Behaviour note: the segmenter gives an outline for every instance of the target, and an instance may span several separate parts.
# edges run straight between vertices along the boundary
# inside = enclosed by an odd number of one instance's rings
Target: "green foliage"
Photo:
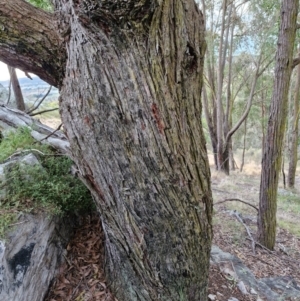
[[[47,0],[26,0],[30,3],[35,6],[45,10],[50,11],[52,10],[52,7],[49,1]]]
[[[42,165],[31,165],[19,164],[10,169],[9,173],[9,178],[6,184],[6,188],[12,204],[21,203],[34,208],[42,208],[52,214],[62,214],[72,212],[83,212],[92,208],[92,201],[91,196],[88,190],[79,179],[73,177],[70,173],[72,162],[69,158],[65,157],[46,156],[40,158]]]
[[[2,162],[14,154],[21,153],[34,149],[40,163],[35,165],[30,165],[22,163],[7,166],[5,172],[6,174],[5,181],[1,183],[0,192],[2,196],[2,201],[0,201],[0,237],[2,237],[9,225],[15,221],[16,217],[19,212],[37,212],[42,211],[52,215],[65,215],[71,213],[83,213],[94,209],[94,204],[91,195],[89,191],[78,178],[76,178],[70,173],[72,162],[68,157],[55,154],[55,153],[49,146],[39,144],[31,137],[29,128],[20,128],[14,132],[11,132],[7,134],[0,145],[0,162]],[[6,195],[6,199],[3,199],[3,195]]]
[[[7,230],[16,220],[17,218],[17,213],[9,210],[0,210],[0,237],[2,238],[4,237]]]
[[[15,153],[20,151],[23,150],[37,149],[43,152],[48,150],[50,148],[45,145],[43,145],[35,144],[35,140],[32,138],[31,133],[31,129],[27,127],[22,127],[15,130],[17,131],[12,131],[6,134],[0,145],[0,163],[7,159]]]

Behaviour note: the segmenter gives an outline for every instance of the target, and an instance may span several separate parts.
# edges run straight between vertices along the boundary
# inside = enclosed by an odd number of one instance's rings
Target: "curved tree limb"
[[[268,67],[274,60],[273,56],[261,70],[260,68],[262,55],[261,53],[258,61],[257,66],[257,67],[254,78],[252,82],[250,94],[247,103],[246,108],[244,112],[238,121],[227,134],[225,141],[225,143],[224,150],[233,134],[236,132],[247,117],[250,111],[252,104],[253,99],[255,92],[257,81],[258,79]]]
[[[18,68],[26,72],[31,72],[37,75],[45,81],[54,86],[59,87],[64,75],[66,52],[64,42],[59,36],[55,19],[55,15],[36,8],[23,0],[0,0],[0,60],[13,67]]]
[[[300,62],[300,57],[297,57],[293,59],[292,68],[295,68]]]
[[[258,207],[255,206],[245,201],[235,198],[229,198],[231,199],[226,199],[213,204],[213,205],[217,205],[225,202],[232,201],[237,201],[252,207],[253,208],[257,211],[259,210]]]

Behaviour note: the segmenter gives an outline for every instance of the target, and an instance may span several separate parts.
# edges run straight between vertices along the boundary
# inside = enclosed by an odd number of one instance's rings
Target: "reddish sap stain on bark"
[[[157,124],[159,132],[161,133],[159,134],[163,134],[163,132],[165,128],[164,122],[163,121],[160,116],[159,110],[157,104],[153,103],[151,107],[151,108],[153,115],[154,118]]]

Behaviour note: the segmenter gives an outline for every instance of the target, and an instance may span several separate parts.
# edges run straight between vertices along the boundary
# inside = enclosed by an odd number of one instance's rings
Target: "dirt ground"
[[[224,251],[236,256],[252,271],[256,278],[261,278],[281,276],[292,276],[300,286],[300,237],[299,232],[292,233],[278,225],[277,230],[276,243],[274,251],[267,250],[257,245],[254,253],[251,240],[244,225],[238,219],[235,213],[239,214],[243,217],[243,221],[250,231],[253,239],[256,240],[257,224],[257,211],[252,207],[237,201],[232,201],[222,202],[226,200],[239,199],[257,207],[259,202],[260,166],[256,163],[252,161],[246,165],[243,174],[238,171],[231,172],[231,176],[226,176],[219,172],[214,171],[212,166],[212,187],[214,203],[214,236],[213,243],[219,247]],[[219,268],[215,266],[211,266],[210,270],[209,285],[209,293],[216,295],[218,301],[227,301],[229,297],[234,297],[241,301],[248,301],[257,300],[257,296],[245,295],[241,294],[238,288],[220,272]],[[294,226],[294,230],[299,227],[299,214],[291,210],[281,202],[278,206],[278,212],[277,216],[278,224],[283,224],[290,223]],[[290,191],[284,189],[282,179],[280,179],[279,190],[283,194],[289,195]],[[299,207],[300,205],[300,193],[298,189],[294,189],[292,195],[299,199]],[[300,176],[295,180],[300,183]]]
[[[258,206],[259,180],[259,166],[248,167],[248,173],[235,172],[229,177],[212,171],[212,188],[214,200],[214,234],[213,244],[218,246],[224,251],[231,253],[241,259],[257,278],[277,276],[292,276],[300,286],[300,236],[291,233],[285,229],[278,228],[276,245],[274,251],[267,250],[258,246],[253,253],[251,241],[244,225],[239,222],[233,212],[241,213],[255,240],[256,226],[256,218],[257,212],[251,207],[239,202],[227,202],[216,204],[221,201],[232,198],[237,198]],[[61,268],[60,274],[54,282],[46,301],[114,301],[109,291],[109,285],[105,281],[105,275],[102,269],[103,255],[103,244],[99,219],[96,217],[84,219],[73,240],[69,243],[67,261]],[[209,279],[209,294],[217,295],[217,301],[227,301],[230,297],[234,297],[241,301],[257,301],[257,296],[243,295],[239,290],[234,282],[222,275],[218,267],[211,264]],[[294,219],[293,213],[286,213],[283,218]]]

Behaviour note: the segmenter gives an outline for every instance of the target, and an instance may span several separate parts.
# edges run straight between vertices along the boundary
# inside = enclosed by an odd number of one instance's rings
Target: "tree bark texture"
[[[57,23],[55,20],[54,15],[38,9],[23,0],[0,0],[0,59],[8,65],[22,70],[26,72],[30,72],[34,73],[47,82],[52,85],[58,87],[63,79],[66,54],[64,42],[64,37],[59,35],[57,29]]]
[[[15,68],[7,65],[10,76],[10,78],[11,82],[15,98],[16,108],[22,111],[25,111],[25,104],[22,91],[20,86],[18,78],[16,72]]]
[[[60,35],[64,37],[67,55],[63,82],[58,75],[61,95],[60,102],[61,114],[72,151],[72,157],[77,164],[82,178],[93,194],[100,212],[106,239],[106,269],[113,293],[120,300],[140,301],[175,300],[207,300],[206,290],[212,230],[211,225],[212,203],[209,168],[201,122],[201,97],[203,61],[205,49],[203,16],[193,0],[132,1],[53,0]]]
[[[271,101],[270,112],[262,162],[262,168],[260,190],[260,197],[258,223],[258,238],[261,244],[270,249],[274,248],[276,236],[276,219],[278,178],[280,174],[282,158],[282,151],[286,121],[287,115],[289,86],[292,68],[293,56],[293,52],[296,30],[296,24],[299,2],[298,0],[284,0],[281,9],[281,21],[278,39],[278,46],[275,59],[276,61],[274,87]]]
[[[299,123],[299,103],[300,81],[300,65],[298,65],[296,69],[296,84],[294,93],[294,97],[292,97],[293,101],[291,108],[291,122],[288,145],[289,156],[288,175],[287,180],[289,188],[294,188],[295,182],[296,171],[298,158],[298,143],[299,129],[298,131]]]

